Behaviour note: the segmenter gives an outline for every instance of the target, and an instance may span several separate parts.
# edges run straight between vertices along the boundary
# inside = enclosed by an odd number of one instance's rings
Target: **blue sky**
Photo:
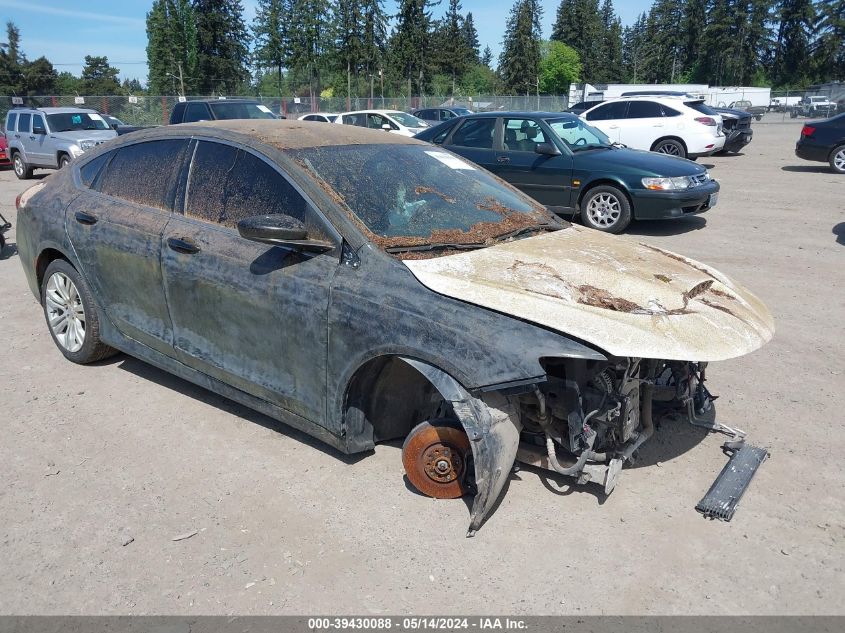
[[[69,71],[77,75],[81,72],[84,55],[106,55],[112,65],[120,69],[122,78],[137,78],[144,82],[147,76],[145,18],[153,0],[0,0],[0,14],[4,23],[10,19],[20,28],[22,50],[31,60],[44,55],[56,66],[57,71]],[[463,12],[472,11],[482,47],[489,44],[496,58],[500,52],[505,23],[513,0],[462,0]],[[631,23],[646,5],[634,0],[616,0],[614,4],[624,24]],[[545,10],[543,22],[544,34],[548,38],[559,0],[541,0]],[[245,8],[245,19],[251,24],[255,9],[255,0],[242,0]],[[396,0],[386,0],[385,7],[388,13],[395,13]],[[449,0],[441,0],[440,6],[435,9],[435,16],[442,14]]]

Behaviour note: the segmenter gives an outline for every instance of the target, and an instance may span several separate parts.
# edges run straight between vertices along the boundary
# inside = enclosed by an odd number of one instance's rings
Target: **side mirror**
[[[272,215],[252,216],[239,221],[237,226],[239,234],[244,238],[249,240],[267,244],[284,246],[298,250],[321,252],[330,250],[335,247],[332,243],[320,240],[309,240],[307,230],[303,222],[290,216],[278,214]]]
[[[46,131],[44,127],[42,126],[34,126],[33,129],[33,134],[41,135],[45,135]]]
[[[384,130],[389,131],[392,129],[390,124],[386,123],[385,123],[380,127]]]
[[[116,123],[111,125],[111,128],[116,131],[118,130],[118,123],[117,125]]]
[[[539,154],[552,157],[561,155],[560,149],[549,143],[538,143],[535,148],[535,152]]]

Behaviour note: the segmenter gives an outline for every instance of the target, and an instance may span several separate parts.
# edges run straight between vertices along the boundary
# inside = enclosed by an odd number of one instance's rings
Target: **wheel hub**
[[[471,450],[468,437],[456,421],[448,420],[436,420],[431,422],[424,422],[413,429],[404,442],[402,450],[402,459],[409,482],[421,493],[431,497],[444,499],[457,498],[464,494],[468,455]]]
[[[459,454],[443,444],[438,443],[431,446],[425,451],[422,457],[425,473],[434,481],[441,483],[447,483],[458,479],[463,469],[463,461]]]

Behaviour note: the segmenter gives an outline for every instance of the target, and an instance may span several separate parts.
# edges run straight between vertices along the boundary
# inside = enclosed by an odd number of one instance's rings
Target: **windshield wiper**
[[[518,237],[527,233],[546,230],[552,231],[559,230],[562,226],[554,224],[545,223],[524,227],[496,236],[493,238],[495,242],[500,242],[512,238]]]
[[[435,243],[431,244],[422,244],[410,246],[385,247],[385,251],[390,254],[409,252],[428,251],[452,249],[461,250],[470,250],[484,248],[487,244],[473,244],[451,243]]]

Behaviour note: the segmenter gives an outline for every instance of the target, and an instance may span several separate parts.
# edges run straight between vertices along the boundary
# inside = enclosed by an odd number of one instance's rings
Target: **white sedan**
[[[336,124],[354,125],[374,129],[380,129],[404,136],[412,137],[429,126],[426,122],[406,112],[390,110],[362,110],[342,113],[334,120]]]
[[[298,120],[309,121],[332,123],[337,119],[339,113],[318,112],[313,113],[309,113],[298,117]]]

